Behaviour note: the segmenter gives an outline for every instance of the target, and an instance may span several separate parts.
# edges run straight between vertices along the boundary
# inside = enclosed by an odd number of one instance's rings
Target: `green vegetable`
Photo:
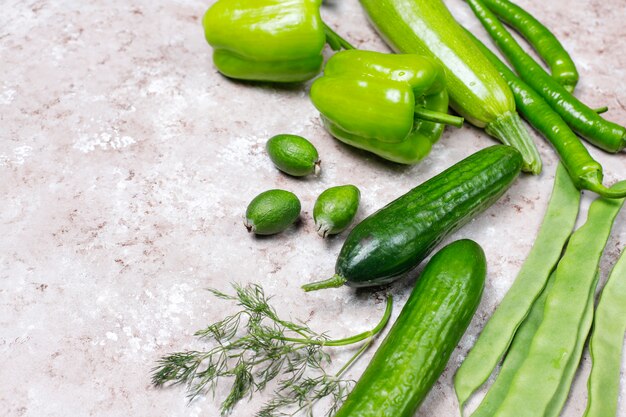
[[[432,146],[441,136],[445,124],[462,125],[463,119],[447,114],[448,98],[445,88],[445,78],[442,67],[429,58],[413,55],[393,55],[370,51],[350,50],[337,53],[327,63],[323,75],[313,83],[310,94],[312,102],[320,112],[325,126],[334,137],[350,145],[369,151],[389,160],[406,164],[416,163],[428,154]]]
[[[304,285],[306,291],[339,286],[346,284],[353,287],[376,286],[391,282],[417,266],[434,248],[441,240],[493,204],[511,185],[520,172],[522,163],[521,155],[513,147],[497,145],[479,151],[423,183],[371,215],[356,226],[347,237],[338,257],[334,276],[328,280]]]
[[[299,216],[301,209],[301,205],[299,199],[292,193],[284,190],[276,189],[272,189],[264,192],[255,197],[250,203],[246,211],[245,220],[244,224],[248,231],[260,235],[269,235],[281,232],[288,228]]]
[[[592,109],[581,102],[543,70],[522,48],[497,18],[484,4],[481,0],[467,0],[473,11],[520,76],[525,81],[544,97],[551,107],[577,132],[584,138],[594,145],[609,152],[617,153],[626,147],[626,128],[615,123],[605,120]]]
[[[471,320],[480,301],[486,274],[486,262],[484,253],[478,244],[469,240],[459,240],[445,247],[435,255],[426,266],[397,320],[377,351],[369,365],[335,417],[411,417],[440,375]]]
[[[528,315],[521,324],[516,333],[495,381],[476,410],[472,413],[472,417],[492,417],[506,397],[513,379],[516,373],[528,355],[533,338],[542,322],[546,299],[554,280],[554,272],[550,277],[544,290],[534,303]],[[543,417],[558,417],[568,394],[571,382],[578,366],[593,317],[593,291],[588,296],[584,317],[579,326],[575,349],[571,359],[568,363],[565,374],[561,381],[557,392],[553,398],[548,409]],[[596,282],[599,277],[596,273]]]
[[[608,106],[604,106],[597,108],[593,109],[595,113],[601,114],[607,112],[609,110]]]
[[[590,206],[586,223],[572,234],[565,252],[556,269],[554,283],[547,296],[543,319],[532,341],[527,357],[517,371],[506,397],[493,417],[535,417],[555,408],[554,399],[560,395],[561,383],[570,370],[572,360],[576,360],[580,323],[584,320],[588,299],[595,289],[596,275],[601,255],[608,239],[613,222],[625,200],[597,198]]]
[[[626,251],[623,250],[622,254],[613,269],[604,288],[596,310],[594,322],[594,328],[589,347],[592,358],[592,367],[588,382],[588,399],[585,417],[604,417],[617,415],[617,409],[620,379],[620,368],[626,323]]]
[[[521,323],[516,331],[505,357],[501,368],[494,382],[476,410],[470,415],[473,417],[493,417],[496,411],[504,399],[510,387],[511,382],[516,372],[526,358],[533,338],[542,321],[546,298],[553,281],[553,274],[547,281],[546,287],[532,305],[528,314]],[[463,410],[463,405],[459,396],[459,403],[461,410],[461,415],[464,415]],[[465,364],[465,360],[459,369],[459,373]],[[458,378],[458,372],[455,381],[455,388]]]
[[[292,322],[279,317],[260,286],[251,284],[244,287],[234,283],[235,295],[229,295],[214,289],[208,289],[214,296],[231,302],[242,308],[239,311],[195,333],[198,338],[210,344],[209,350],[178,352],[162,357],[153,371],[153,384],[160,387],[168,383],[186,385],[191,401],[200,394],[209,393],[215,395],[219,383],[225,380],[231,384],[230,391],[221,404],[221,415],[229,414],[239,401],[257,391],[263,391],[269,383],[279,378],[273,396],[256,415],[260,417],[283,415],[287,411],[297,413],[304,410],[309,416],[316,401],[327,396],[333,396],[332,405],[325,415],[331,417],[347,394],[352,382],[341,378],[346,369],[354,362],[386,325],[391,315],[392,298],[388,295],[385,311],[381,320],[373,329],[348,338],[331,340],[323,333],[317,333],[301,322]],[[334,374],[327,373],[326,369],[330,362],[330,356],[326,348],[351,345],[364,342],[354,355]]]
[[[525,320],[534,321],[526,316],[537,303],[537,299],[541,293],[550,275],[561,256],[564,247],[574,227],[579,209],[580,193],[575,187],[562,164],[558,165],[552,195],[543,222],[533,246],[514,283],[482,331],[479,337],[455,375],[454,383],[457,396],[461,410],[472,393],[484,383],[505,354],[509,361],[507,351],[513,339],[521,330],[517,326],[524,326]],[[526,341],[527,336],[518,336]]]
[[[578,329],[576,342],[570,358],[565,368],[560,382],[556,392],[551,400],[545,413],[545,417],[559,417],[566,401],[575,375],[579,366],[588,335],[592,326],[594,311],[595,291],[599,278],[599,274],[597,271],[594,280],[591,286],[584,312],[583,317],[579,325]]]
[[[551,142],[571,176],[577,188],[591,190],[605,197],[617,198],[626,196],[626,190],[609,189],[602,184],[603,176],[603,169],[599,162],[593,159],[579,138],[569,127],[565,121],[549,106],[541,96],[523,81],[518,78],[508,67],[479,40],[468,32],[481,51],[497,69],[510,86],[514,94],[517,106],[523,117],[527,120]]]
[[[271,160],[278,169],[292,176],[305,176],[313,173],[318,174],[320,169],[320,162],[317,150],[311,142],[301,136],[286,134],[279,134],[269,139],[266,145],[266,149]]]
[[[413,53],[433,58],[445,67],[446,83],[450,95],[451,105],[458,113],[475,126],[485,128],[487,133],[516,148],[521,152],[524,162],[524,170],[534,173],[541,172],[541,160],[535,145],[527,132],[515,110],[515,100],[509,88],[497,71],[482,54],[452,16],[441,0],[360,0],[374,25],[388,44],[395,50],[405,53]]]
[[[558,82],[569,92],[573,91],[578,81],[579,76],[575,65],[570,56],[552,32],[528,12],[519,6],[507,0],[484,0],[485,5],[502,20],[517,31],[531,44],[538,54],[546,63],[551,70],[552,76]]]
[[[319,235],[324,238],[328,235],[340,233],[348,227],[353,221],[358,209],[360,197],[360,192],[358,188],[353,185],[344,185],[330,188],[322,192],[316,201],[314,206],[313,215],[315,222],[315,227]]]
[[[321,0],[219,0],[210,7],[203,18],[203,25],[207,42],[214,48],[213,61],[218,70],[227,77],[246,80],[281,82],[296,82],[305,81],[314,77],[320,72],[323,61],[322,51],[327,41],[334,50],[353,47],[324,24],[320,16]]]

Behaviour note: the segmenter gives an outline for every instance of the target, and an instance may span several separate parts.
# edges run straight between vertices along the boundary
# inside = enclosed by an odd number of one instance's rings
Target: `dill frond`
[[[208,393],[214,394],[218,381],[230,380],[230,390],[220,407],[222,415],[228,415],[240,400],[266,388],[268,382],[277,381],[277,387],[272,397],[256,415],[262,417],[292,416],[302,412],[311,417],[316,401],[326,397],[331,397],[331,404],[325,415],[331,416],[342,403],[354,382],[341,379],[343,372],[358,358],[389,320],[391,309],[391,297],[388,297],[386,310],[382,320],[374,329],[345,339],[331,340],[323,333],[317,333],[304,324],[281,319],[269,302],[271,297],[267,297],[259,285],[251,284],[244,286],[233,284],[235,295],[227,294],[214,289],[208,290],[218,298],[236,303],[242,310],[194,333],[197,337],[211,344],[210,350],[202,351],[189,351],[170,354],[161,358],[153,370],[152,381],[155,386],[185,384],[187,388],[190,401],[200,395]],[[326,369],[330,364],[330,356],[326,349],[332,346],[345,346],[366,341],[350,360],[336,374],[329,374]]]

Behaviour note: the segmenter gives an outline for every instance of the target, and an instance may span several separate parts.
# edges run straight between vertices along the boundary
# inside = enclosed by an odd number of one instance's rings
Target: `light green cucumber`
[[[269,235],[278,233],[283,231],[296,221],[299,216],[301,209],[301,204],[298,198],[292,193],[288,191],[277,189],[273,189],[264,192],[255,197],[247,207],[244,225],[249,231],[259,235]]]
[[[311,142],[300,136],[288,134],[279,134],[269,139],[266,145],[266,149],[269,156],[276,167],[287,174],[298,177],[313,174],[319,174],[321,162],[317,150]]]
[[[496,69],[480,51],[456,21],[442,0],[359,0],[370,20],[385,42],[396,52],[419,54],[433,59],[444,67],[451,107],[468,121],[502,142],[518,149],[524,158],[524,171],[536,174],[541,172],[542,164],[538,150],[516,111],[515,99],[509,87]]]
[[[354,219],[358,209],[360,198],[360,191],[355,185],[344,185],[330,188],[322,192],[316,201],[314,206],[313,215],[315,222],[315,227],[319,235],[324,238],[329,235],[340,233],[350,225]]]

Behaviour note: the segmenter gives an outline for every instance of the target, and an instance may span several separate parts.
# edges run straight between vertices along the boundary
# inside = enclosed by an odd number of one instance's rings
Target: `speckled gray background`
[[[199,22],[210,1],[193,0],[5,1],[1,2],[0,29],[0,237],[0,414],[7,416],[217,416],[216,400],[201,398],[188,406],[182,387],[159,390],[150,387],[149,373],[160,354],[198,346],[191,333],[224,315],[230,307],[209,297],[204,288],[211,286],[228,291],[230,281],[261,283],[275,298],[279,313],[308,321],[312,327],[338,337],[362,331],[377,321],[384,307],[375,296],[345,288],[304,295],[298,286],[330,275],[344,235],[324,242],[314,232],[310,215],[315,197],[326,187],[352,182],[363,191],[359,219],[426,179],[493,141],[475,128],[448,129],[427,160],[413,168],[392,165],[334,141],[324,131],[307,96],[307,85],[283,89],[272,86],[253,86],[229,81],[216,73]],[[489,263],[489,276],[483,301],[473,323],[418,415],[457,416],[450,379],[473,340],[511,283],[531,245],[547,203],[556,161],[550,146],[537,139],[546,168],[540,177],[521,177],[504,198],[449,239],[473,238],[485,248]],[[608,118],[626,125],[626,2],[619,0],[520,2],[555,30],[579,66],[581,79],[577,94],[592,106],[609,105]],[[244,229],[240,218],[249,200],[260,191],[278,186],[296,192],[303,202],[302,222],[282,235],[257,240]],[[313,140],[323,159],[323,175],[316,179],[296,180],[277,173],[263,151],[267,137],[282,132],[301,134]],[[360,48],[385,50],[355,0],[347,0],[324,6],[323,17]],[[603,277],[626,243],[626,213],[621,213],[602,265]],[[579,416],[584,408],[586,371],[589,360],[587,356],[564,415]],[[594,149],[591,153],[604,163],[609,183],[626,174],[626,155],[610,156]],[[413,284],[415,274],[391,286],[397,315]],[[447,1],[456,16],[475,30],[479,28],[462,0]],[[233,416],[249,416],[267,396],[237,407]],[[374,349],[349,374],[357,379]],[[337,353],[338,364],[350,353]]]

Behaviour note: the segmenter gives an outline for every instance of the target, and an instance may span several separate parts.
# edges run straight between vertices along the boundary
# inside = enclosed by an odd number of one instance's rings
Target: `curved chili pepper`
[[[605,120],[592,109],[581,102],[543,70],[522,48],[497,18],[484,4],[481,0],[466,0],[478,18],[494,40],[499,48],[511,63],[521,78],[537,91],[546,101],[567,123],[571,127],[590,143],[609,152],[615,153],[619,152],[626,147],[626,128],[615,123]]]
[[[328,27],[322,20],[320,14],[321,0],[220,0],[208,9],[203,19],[203,25],[207,42],[214,48],[213,61],[218,70],[227,77],[246,80],[278,82],[299,82],[311,79],[321,71],[323,61],[322,50],[327,42],[335,51],[344,48],[349,49],[353,47]]]
[[[483,0],[489,9],[508,25],[515,29],[518,32],[528,41],[550,68],[552,77],[560,83],[567,91],[572,92],[578,82],[579,74],[573,61],[568,53],[553,33],[533,16],[521,7],[507,0]]]
[[[586,189],[597,193],[602,196],[610,198],[620,198],[626,196],[626,190],[610,189],[602,184],[603,176],[603,170],[601,164],[593,159],[578,137],[565,122],[546,102],[541,96],[517,76],[492,52],[478,39],[468,31],[468,35],[472,38],[481,51],[496,68],[509,85],[515,97],[516,106],[525,119],[548,139],[555,148],[574,183],[578,189]]]
[[[325,126],[334,137],[348,144],[374,153],[386,159],[405,164],[414,164],[424,158],[441,135],[445,124],[460,126],[464,119],[447,114],[448,96],[445,87],[445,75],[441,66],[429,58],[408,54],[393,55],[369,51],[350,50],[337,53],[327,63],[323,77],[318,78],[312,85],[310,95],[312,102],[320,112]]]

